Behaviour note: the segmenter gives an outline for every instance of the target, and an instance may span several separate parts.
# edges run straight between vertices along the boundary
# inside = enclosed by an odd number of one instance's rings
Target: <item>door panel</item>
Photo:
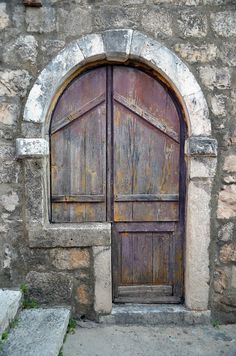
[[[133,68],[121,67],[114,67],[113,72],[113,125],[114,159],[113,163],[114,185],[114,222],[113,226],[114,236],[114,300],[118,302],[159,302],[163,301],[174,302],[180,301],[182,294],[182,275],[175,273],[182,268],[182,255],[176,258],[179,243],[181,239],[179,232],[180,207],[179,200],[180,191],[179,187],[180,141],[180,122],[178,112],[168,91],[155,80],[146,74]],[[172,231],[169,231],[169,224],[172,224]],[[123,232],[120,226],[120,221],[123,225]],[[157,231],[160,224],[162,231]]]
[[[106,72],[105,68],[100,68],[93,73],[89,72],[80,78],[80,77],[70,86],[62,97],[54,113],[51,130],[51,171],[52,213],[52,222],[75,222],[106,221],[106,104],[105,100],[106,92]]]

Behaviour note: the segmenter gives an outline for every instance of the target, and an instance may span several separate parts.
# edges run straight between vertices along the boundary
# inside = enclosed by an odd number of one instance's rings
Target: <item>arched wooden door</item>
[[[176,102],[167,86],[142,70],[128,66],[109,65],[96,68],[88,71],[73,80],[60,97],[53,114],[50,131],[51,141],[51,222],[93,222],[112,221],[113,298],[115,302],[156,303],[160,302],[173,303],[181,302],[183,295],[183,249],[184,227],[184,164],[183,160],[184,124]]]

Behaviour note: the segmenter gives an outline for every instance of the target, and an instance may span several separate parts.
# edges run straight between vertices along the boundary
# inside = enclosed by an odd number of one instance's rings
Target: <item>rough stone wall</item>
[[[29,249],[26,222],[29,212],[37,218],[37,210],[33,202],[42,198],[38,180],[41,161],[32,159],[22,162],[15,159],[15,141],[16,137],[40,136],[40,127],[35,124],[22,123],[22,113],[28,93],[39,73],[58,51],[71,41],[84,34],[112,28],[128,28],[137,29],[161,41],[180,56],[186,62],[197,79],[208,102],[214,137],[217,138],[219,146],[217,175],[215,181],[211,204],[212,214],[210,254],[210,266],[211,272],[209,305],[213,312],[213,317],[223,321],[236,321],[236,127],[236,0],[64,0],[42,0],[43,7],[39,8],[24,7],[21,0],[0,1],[0,286],[16,286],[25,281],[31,286],[32,296],[42,302],[59,302],[72,303],[80,314],[92,314],[92,306],[94,302],[94,277],[92,248],[44,249]],[[30,187],[30,198],[25,196],[25,183]]]

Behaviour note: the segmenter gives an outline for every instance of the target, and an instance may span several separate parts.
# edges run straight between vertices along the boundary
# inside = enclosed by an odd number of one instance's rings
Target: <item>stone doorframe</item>
[[[211,124],[207,104],[201,89],[195,78],[185,63],[161,43],[140,32],[127,29],[111,30],[100,33],[86,35],[71,43],[50,62],[41,73],[30,91],[25,107],[23,119],[23,124],[36,126],[41,128],[41,137],[35,138],[33,130],[29,131],[28,138],[17,138],[16,143],[17,157],[22,159],[33,158],[40,158],[41,162],[39,171],[40,197],[37,202],[37,216],[28,209],[30,197],[29,187],[27,183],[25,187],[26,191],[27,228],[29,236],[29,244],[31,248],[39,247],[43,248],[60,247],[78,247],[92,246],[94,258],[95,294],[94,310],[98,313],[103,314],[110,313],[112,306],[111,279],[111,227],[109,223],[62,224],[50,224],[48,219],[49,203],[49,164],[48,160],[49,148],[49,125],[52,111],[58,97],[65,87],[86,65],[100,61],[123,63],[129,59],[135,61],[143,63],[162,75],[175,92],[184,111],[188,129],[188,138],[185,143],[185,157],[187,165],[187,176],[186,187],[187,191],[186,212],[185,277],[185,305],[192,310],[207,310],[208,306],[209,284],[209,259],[208,248],[210,240],[211,190],[216,168],[217,146],[216,140],[211,137]]]

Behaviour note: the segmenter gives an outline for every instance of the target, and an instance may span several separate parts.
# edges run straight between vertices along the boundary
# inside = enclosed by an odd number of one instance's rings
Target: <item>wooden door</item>
[[[58,102],[52,117],[51,132],[51,222],[69,222],[112,221],[113,298],[115,302],[155,303],[159,302],[174,303],[181,302],[183,295],[183,247],[184,225],[184,164],[183,159],[184,125],[177,103],[167,86],[142,70],[128,66],[102,66],[91,70],[76,78],[64,92]]]

